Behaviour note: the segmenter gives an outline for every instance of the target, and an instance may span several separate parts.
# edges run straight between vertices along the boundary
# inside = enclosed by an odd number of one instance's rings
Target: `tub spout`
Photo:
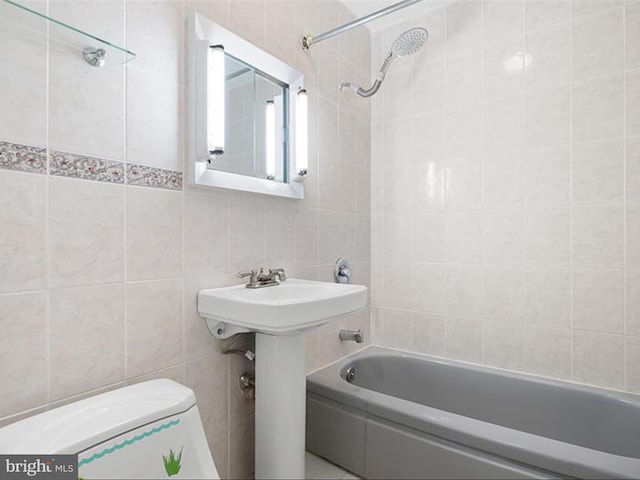
[[[339,337],[341,341],[354,341],[357,343],[363,343],[364,339],[364,335],[360,329],[356,330],[341,329],[339,332]]]

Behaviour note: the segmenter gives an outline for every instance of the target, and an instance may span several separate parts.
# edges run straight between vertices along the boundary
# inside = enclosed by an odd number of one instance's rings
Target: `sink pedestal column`
[[[256,407],[255,412],[256,456],[255,475],[257,479],[305,479],[305,457],[306,363],[305,334],[299,334],[288,336],[274,336],[256,332]]]

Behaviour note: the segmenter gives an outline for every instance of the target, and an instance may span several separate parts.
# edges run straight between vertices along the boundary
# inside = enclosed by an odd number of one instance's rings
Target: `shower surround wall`
[[[290,276],[331,281],[336,256],[350,258],[357,282],[369,284],[369,103],[338,95],[339,75],[369,83],[370,35],[365,29],[322,44],[305,54],[298,47],[297,38],[306,33],[326,30],[353,17],[335,1],[76,1],[33,1],[29,4],[61,20],[128,47],[139,55],[125,67],[112,55],[104,69],[96,69],[83,62],[78,51],[58,42],[59,28],[15,10],[15,18],[2,17],[0,32],[0,331],[0,425],[85,396],[151,378],[168,377],[194,388],[219,473],[224,477],[248,478],[253,470],[253,412],[236,388],[238,375],[251,367],[243,357],[224,355],[195,311],[196,290],[240,282],[233,272],[259,266],[283,266]],[[182,172],[185,166],[185,18],[196,10],[303,71],[310,99],[310,169],[304,202],[190,187]],[[369,329],[368,311],[337,321],[308,334],[308,370],[317,368],[344,355],[336,334],[341,327]]]
[[[393,38],[413,24],[428,27],[431,38],[419,55],[397,61],[374,102],[372,114],[372,326],[374,343],[477,363],[640,393],[640,3],[627,1],[508,1],[454,1],[433,10],[414,13],[412,20],[375,33],[372,42],[372,69],[376,70]]]

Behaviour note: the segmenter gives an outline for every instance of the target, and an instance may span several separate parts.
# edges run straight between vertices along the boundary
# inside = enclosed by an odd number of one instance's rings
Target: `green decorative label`
[[[163,461],[166,473],[169,477],[178,474],[181,468],[181,463],[182,453],[183,447],[182,446],[180,452],[176,458],[175,452],[171,448],[168,456],[163,455]]]

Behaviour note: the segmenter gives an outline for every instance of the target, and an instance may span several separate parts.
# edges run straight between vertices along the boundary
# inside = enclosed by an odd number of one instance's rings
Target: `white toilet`
[[[127,387],[79,401],[20,421],[0,429],[0,454],[78,454],[78,477],[90,479],[219,479],[205,436],[193,391],[186,387],[167,379],[159,379]]]

